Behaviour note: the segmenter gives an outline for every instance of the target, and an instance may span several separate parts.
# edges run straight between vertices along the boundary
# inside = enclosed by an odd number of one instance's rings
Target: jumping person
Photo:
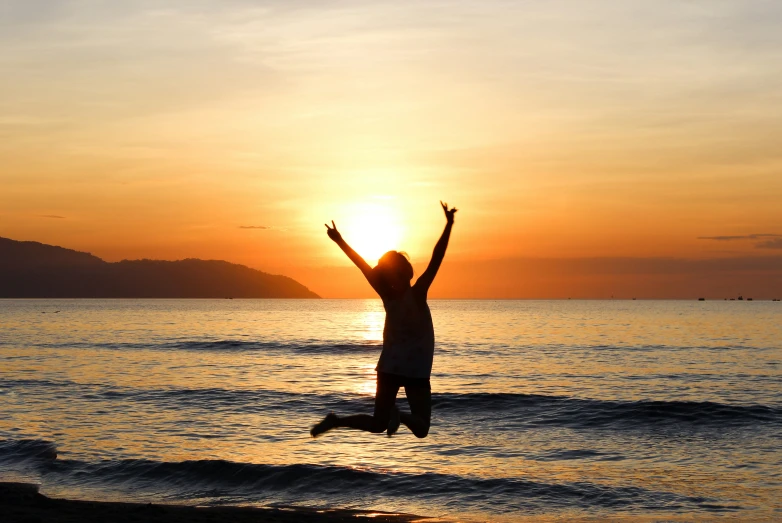
[[[310,432],[313,438],[334,428],[345,427],[376,433],[386,432],[391,437],[402,422],[419,438],[427,437],[431,415],[431,392],[430,379],[434,350],[434,332],[431,314],[427,302],[427,294],[445,255],[454,220],[455,208],[449,209],[446,203],[440,202],[446,217],[446,226],[434,249],[430,264],[412,286],[413,268],[405,254],[395,251],[384,253],[374,269],[345,242],[332,220],[332,228],[326,224],[327,234],[362,272],[382,301],[386,314],[383,336],[383,348],[376,368],[377,380],[374,415],[338,416],[331,412],[319,423],[313,426]],[[400,411],[394,406],[399,387],[404,387],[410,409],[409,413]]]

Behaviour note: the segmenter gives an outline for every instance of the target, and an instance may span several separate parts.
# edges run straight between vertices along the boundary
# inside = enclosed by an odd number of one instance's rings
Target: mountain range
[[[319,296],[298,282],[286,276],[269,274],[241,265],[219,260],[186,259],[175,261],[148,260],[125,260],[118,262],[107,262],[91,254],[31,241],[19,241],[0,237],[0,298],[319,298]]]

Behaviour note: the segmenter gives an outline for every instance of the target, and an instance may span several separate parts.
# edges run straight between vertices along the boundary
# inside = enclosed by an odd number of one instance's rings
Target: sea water
[[[384,316],[379,300],[0,300],[0,480],[35,481],[46,495],[86,499],[127,499],[146,502],[270,505],[374,509],[459,519],[504,520],[626,517],[632,519],[782,519],[782,302],[594,301],[430,301],[437,340],[432,380],[433,415],[429,437],[419,440],[403,427],[394,437],[340,429],[312,440],[308,429],[330,411],[342,414],[371,413]],[[402,390],[397,403],[406,408]]]

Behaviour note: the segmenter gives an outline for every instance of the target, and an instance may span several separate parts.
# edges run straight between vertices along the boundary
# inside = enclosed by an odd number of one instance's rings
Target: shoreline
[[[149,522],[162,523],[218,523],[225,522],[248,523],[252,522],[283,523],[303,522],[308,523],[339,523],[369,520],[380,523],[407,523],[444,521],[439,519],[416,515],[365,510],[292,507],[204,506],[176,504],[139,503],[115,501],[97,501],[51,498],[39,493],[39,485],[28,483],[0,482],[0,511],[6,523],[96,523],[100,522],[133,523]]]

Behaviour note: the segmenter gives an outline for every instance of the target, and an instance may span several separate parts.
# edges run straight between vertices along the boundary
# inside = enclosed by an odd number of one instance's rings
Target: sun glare
[[[357,206],[349,223],[345,223],[344,227],[337,224],[343,232],[345,239],[370,265],[374,266],[381,255],[390,250],[398,249],[401,238],[401,226],[395,214],[389,207],[374,203]]]

